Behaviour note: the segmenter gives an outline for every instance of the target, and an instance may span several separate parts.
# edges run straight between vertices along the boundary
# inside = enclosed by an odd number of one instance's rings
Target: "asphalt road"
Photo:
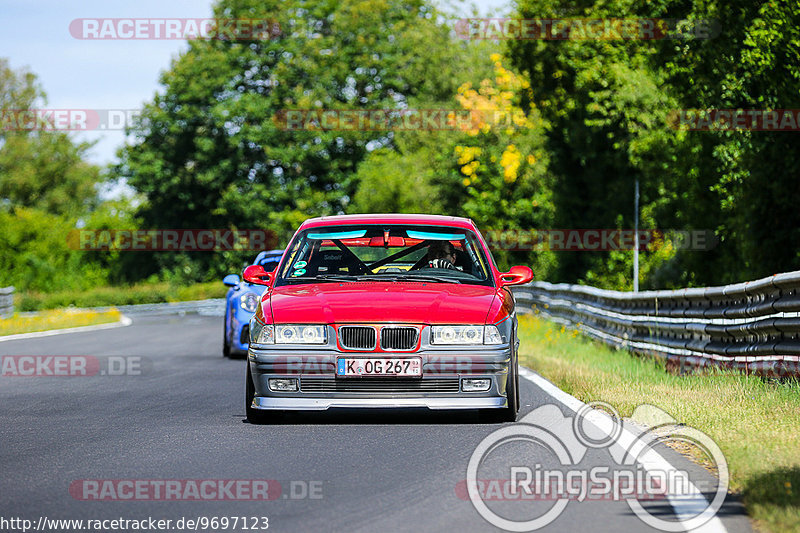
[[[498,529],[483,518],[457,488],[464,479],[471,454],[484,437],[504,426],[487,422],[472,413],[384,412],[347,412],[292,415],[265,426],[246,423],[243,406],[245,362],[221,357],[221,318],[189,316],[134,317],[133,326],[0,343],[0,356],[51,355],[127,356],[132,375],[99,375],[110,370],[103,365],[93,377],[0,377],[0,518],[53,519],[165,519],[227,517],[232,530],[232,517],[268,517],[271,531],[482,531]],[[150,499],[95,501],[81,499],[82,480],[239,480],[279,480],[280,489],[273,501],[154,501]],[[622,501],[571,501],[545,531],[653,531]],[[552,451],[530,442],[513,442],[497,447],[478,475],[483,479],[507,478],[509,465],[561,469]],[[537,517],[553,506],[553,501],[489,502],[499,515],[520,520]],[[551,403],[566,417],[574,414],[530,381],[521,380],[522,415]],[[737,502],[729,502],[720,513],[729,532],[749,531],[749,524]],[[591,449],[579,464],[617,468],[607,449]],[[666,448],[662,454],[699,481],[708,473]],[[662,518],[671,519],[673,509],[662,499],[644,504]]]

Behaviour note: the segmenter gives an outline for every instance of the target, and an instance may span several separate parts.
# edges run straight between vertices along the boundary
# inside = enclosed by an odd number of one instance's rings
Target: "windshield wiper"
[[[284,281],[289,282],[294,282],[298,281],[303,282],[351,282],[360,281],[357,277],[348,275],[317,275],[319,276],[305,277],[294,277],[284,278]]]
[[[452,278],[435,276],[433,275],[424,275],[406,274],[408,275],[399,276],[395,275],[390,277],[382,277],[378,279],[390,279],[393,281],[407,281],[411,280],[416,281],[442,282],[460,284],[461,282],[460,280]]]

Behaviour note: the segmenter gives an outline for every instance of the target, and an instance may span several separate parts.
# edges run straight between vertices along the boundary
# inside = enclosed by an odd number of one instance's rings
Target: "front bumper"
[[[449,409],[491,409],[507,407],[506,388],[507,377],[512,358],[512,347],[507,345],[472,347],[453,347],[420,350],[412,353],[343,352],[332,348],[311,350],[291,349],[259,349],[251,345],[247,355],[255,392],[251,407],[266,410],[325,410],[331,408],[426,408],[434,410]],[[338,358],[343,357],[420,357],[422,361],[422,378],[337,377],[335,371]],[[271,390],[268,383],[271,378],[298,379],[298,392],[280,392]],[[462,379],[487,378],[491,381],[489,390],[477,392],[463,392]]]
[[[231,328],[230,343],[231,353],[236,355],[243,356],[247,355],[249,344],[249,321],[252,316],[252,312],[248,315],[244,310],[240,310],[233,316]]]
[[[506,406],[507,402],[505,397],[493,397],[483,398],[479,397],[419,398],[338,398],[272,397],[261,397],[257,396],[252,404],[254,408],[266,410],[325,410],[332,408],[424,408],[434,410],[502,408]]]

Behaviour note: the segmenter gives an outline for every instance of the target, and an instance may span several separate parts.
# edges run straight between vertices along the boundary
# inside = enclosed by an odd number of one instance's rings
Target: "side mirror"
[[[229,274],[223,278],[223,284],[230,287],[234,287],[238,285],[239,283],[239,279],[238,275],[234,274]]]
[[[271,273],[266,272],[262,265],[250,265],[243,270],[243,279],[250,283],[260,285],[269,285],[272,277]]]
[[[528,266],[513,266],[508,272],[500,274],[500,285],[503,286],[515,285],[527,283],[531,281],[533,277],[533,272]]]

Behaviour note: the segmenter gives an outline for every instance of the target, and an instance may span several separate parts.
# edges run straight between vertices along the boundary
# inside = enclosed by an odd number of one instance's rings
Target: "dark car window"
[[[367,280],[410,281],[417,279],[433,282],[493,285],[489,263],[477,237],[472,231],[462,228],[442,226],[424,226],[397,224],[367,224],[361,225],[333,226],[309,229],[298,234],[290,246],[290,251],[279,275],[278,284],[298,283],[335,277],[342,280],[363,281]]]
[[[280,256],[276,258],[268,258],[260,262],[260,264],[267,272],[271,272],[277,268],[280,260]]]

